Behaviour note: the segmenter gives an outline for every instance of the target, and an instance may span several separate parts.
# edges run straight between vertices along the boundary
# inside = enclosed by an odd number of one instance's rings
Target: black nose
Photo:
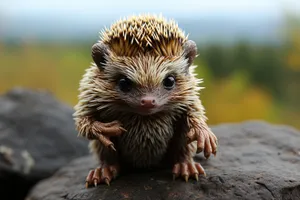
[[[140,105],[143,107],[148,108],[152,108],[156,106],[156,101],[154,97],[145,96],[147,97],[143,97],[140,102]]]

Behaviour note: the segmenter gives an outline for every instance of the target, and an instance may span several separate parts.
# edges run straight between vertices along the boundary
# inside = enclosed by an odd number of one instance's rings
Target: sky
[[[148,13],[163,14],[165,17],[174,19],[180,22],[184,19],[191,20],[191,19],[202,20],[201,24],[211,29],[207,34],[208,36],[213,32],[218,32],[222,31],[229,25],[239,33],[245,33],[250,35],[261,34],[252,32],[253,29],[258,29],[263,28],[264,38],[274,29],[268,31],[268,21],[271,26],[278,23],[287,9],[291,12],[300,14],[300,0],[199,0],[120,0],[40,0],[0,0],[0,36],[10,36],[16,34],[20,37],[26,35],[58,35],[68,37],[73,30],[78,35],[88,33],[92,34],[103,26],[109,26],[112,22],[129,15],[144,13]],[[206,23],[211,23],[202,19],[217,22],[209,27]],[[226,34],[235,37],[231,31]],[[243,25],[244,23],[249,24],[248,28]],[[214,27],[219,27],[218,31]],[[203,32],[203,28],[199,31]]]
[[[0,5],[0,10],[5,16],[10,17],[37,16],[58,16],[80,18],[82,15],[94,17],[96,16],[106,18],[109,16],[113,17],[134,14],[143,12],[158,13],[162,13],[169,16],[210,16],[214,17],[223,16],[229,16],[236,15],[244,17],[273,16],[279,15],[285,7],[287,7],[295,12],[300,12],[300,0],[217,0],[170,0],[166,1],[160,0],[151,0],[147,1],[137,0],[124,0],[120,1],[114,0],[50,0],[1,0]]]

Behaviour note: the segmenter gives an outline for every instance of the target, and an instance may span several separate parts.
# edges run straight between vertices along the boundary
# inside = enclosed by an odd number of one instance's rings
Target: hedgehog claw
[[[110,147],[109,148],[114,151],[116,151],[116,150],[113,144],[112,144],[108,146]]]
[[[122,127],[119,127],[120,130],[124,132],[127,132],[127,130]]]
[[[185,182],[188,182],[189,176],[188,175],[184,175]]]
[[[110,183],[108,179],[105,179],[105,183],[109,186],[110,186]]]
[[[199,178],[197,173],[193,175],[195,176],[194,177],[198,183]]]

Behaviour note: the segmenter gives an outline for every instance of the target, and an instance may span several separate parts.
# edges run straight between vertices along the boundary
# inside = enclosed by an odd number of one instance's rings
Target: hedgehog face
[[[192,95],[188,93],[194,91],[192,80],[191,65],[191,60],[187,52],[180,56],[174,57],[156,56],[149,54],[141,54],[133,57],[121,56],[116,56],[111,53],[104,59],[100,68],[103,74],[103,78],[109,82],[112,85],[113,91],[109,91],[114,94],[114,98],[116,101],[113,105],[115,106],[114,110],[129,112],[133,112],[142,115],[148,115],[164,111],[177,111],[183,109],[186,105],[181,104]]]
[[[182,57],[179,57],[172,60],[161,57],[156,57],[148,55],[141,55],[134,57],[113,57],[108,60],[104,70],[105,79],[110,80],[114,87],[113,87],[117,94],[117,99],[127,106],[120,106],[122,109],[144,115],[153,114],[162,111],[169,111],[172,107],[176,108],[176,101],[172,101],[176,96],[180,95],[180,92],[184,90],[184,84],[188,79],[189,74],[185,71],[188,65],[187,60]]]

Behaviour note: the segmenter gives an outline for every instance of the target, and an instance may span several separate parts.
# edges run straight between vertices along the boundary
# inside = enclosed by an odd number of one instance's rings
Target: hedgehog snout
[[[144,108],[153,108],[157,106],[157,101],[155,97],[151,96],[144,96],[146,97],[142,97],[140,101],[140,106]]]

